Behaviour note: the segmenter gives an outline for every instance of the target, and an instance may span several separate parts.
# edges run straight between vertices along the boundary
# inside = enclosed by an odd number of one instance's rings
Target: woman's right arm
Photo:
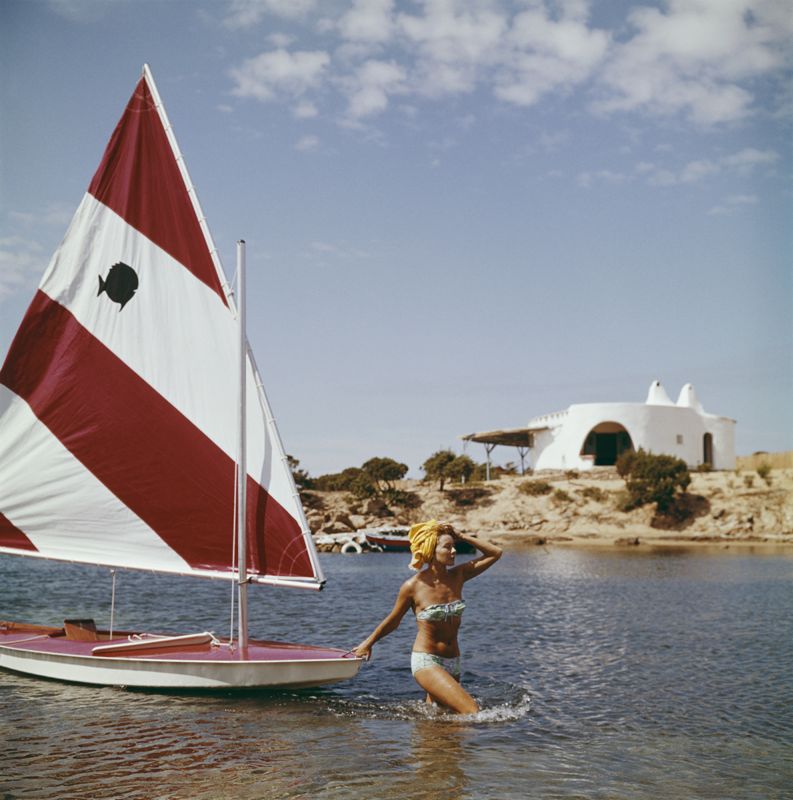
[[[412,587],[411,580],[407,580],[400,589],[396,601],[392,610],[388,615],[375,629],[370,636],[358,645],[352,652],[358,657],[369,660],[372,647],[376,642],[396,629],[407,611],[412,606]]]

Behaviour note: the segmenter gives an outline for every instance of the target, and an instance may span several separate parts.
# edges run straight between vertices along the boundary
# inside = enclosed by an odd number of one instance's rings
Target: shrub
[[[315,488],[314,482],[309,476],[307,471],[299,468],[300,461],[287,453],[286,458],[296,486],[301,489],[310,489]]]
[[[630,474],[633,465],[637,456],[637,452],[633,450],[626,450],[618,457],[615,466],[620,477],[625,478]]]
[[[466,487],[450,490],[448,494],[449,499],[458,507],[473,507],[481,504],[485,505],[490,503],[483,502],[490,498],[491,490],[481,486],[468,486]]]
[[[571,502],[572,498],[569,493],[559,487],[553,491],[551,498],[552,502],[557,505],[566,504]]]
[[[754,475],[748,474],[743,476],[743,483],[746,488],[752,488],[754,483]]]
[[[579,474],[578,470],[572,469],[564,471],[565,477],[569,480],[573,480],[579,478]]]
[[[392,505],[399,506],[403,508],[418,508],[421,504],[421,498],[414,492],[397,489],[383,491],[383,497],[387,504]]]
[[[314,480],[314,488],[321,491],[348,491],[360,499],[371,496],[376,493],[377,487],[369,475],[359,468],[349,467],[339,473],[333,473],[320,476]]]
[[[631,507],[637,507],[654,502],[659,513],[667,512],[673,505],[678,492],[684,493],[691,481],[687,466],[683,460],[670,455],[656,455],[640,450],[632,453],[632,458],[624,460],[621,466],[625,473],[626,487],[630,495]],[[618,472],[620,469],[620,461],[626,453],[618,459]]]
[[[713,471],[713,468],[711,464],[707,462],[703,462],[697,466],[696,471],[699,473],[708,473]]]
[[[518,490],[522,493],[531,496],[538,496],[547,494],[552,491],[552,486],[547,482],[539,480],[529,480],[523,482],[518,485]]]
[[[597,502],[604,502],[608,497],[608,492],[598,487],[592,486],[587,486],[580,490],[580,493],[583,498]]]
[[[770,477],[771,470],[771,466],[767,462],[763,462],[757,467],[756,471],[759,477],[765,481],[768,486],[770,486],[772,482],[771,475]]]

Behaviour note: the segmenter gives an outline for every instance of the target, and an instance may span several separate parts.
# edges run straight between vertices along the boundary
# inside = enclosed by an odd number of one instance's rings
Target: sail
[[[43,278],[0,371],[0,551],[113,566],[218,577],[234,577],[235,461],[238,431],[238,328],[221,266],[150,72],[146,68],[111,138],[97,172]],[[251,354],[247,366],[247,571],[253,581],[318,586],[323,580],[300,502]]]

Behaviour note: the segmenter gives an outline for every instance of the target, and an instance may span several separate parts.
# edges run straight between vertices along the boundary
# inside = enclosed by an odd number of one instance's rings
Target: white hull
[[[0,667],[33,676],[85,684],[161,689],[226,688],[294,688],[325,685],[349,679],[357,674],[361,661],[353,658],[305,659],[261,661],[245,660],[212,660],[91,656],[82,656],[26,650],[16,647],[0,646]]]

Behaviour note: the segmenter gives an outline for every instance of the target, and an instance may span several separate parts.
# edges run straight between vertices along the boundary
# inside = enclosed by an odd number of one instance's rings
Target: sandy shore
[[[414,507],[387,506],[380,500],[357,501],[344,492],[309,492],[305,498],[306,511],[314,534],[352,532],[363,528],[407,524],[433,517],[450,522],[462,531],[484,537],[510,548],[534,546],[639,547],[704,547],[762,552],[783,549],[793,552],[793,469],[774,469],[765,481],[754,471],[694,473],[688,490],[690,515],[681,523],[658,518],[651,506],[624,512],[617,509],[625,484],[614,470],[602,468],[588,473],[541,473],[531,476],[502,476],[496,481],[471,485],[448,484],[444,491],[419,481],[401,481],[399,488],[409,493]],[[545,494],[528,495],[521,488],[528,481],[543,481],[551,486]]]

